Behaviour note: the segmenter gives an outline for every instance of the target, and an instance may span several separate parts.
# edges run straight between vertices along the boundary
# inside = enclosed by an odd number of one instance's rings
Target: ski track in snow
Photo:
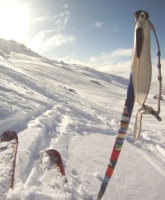
[[[22,54],[13,53],[9,58],[10,62],[3,58],[0,58],[0,134],[8,129],[14,130],[18,132],[19,142],[15,174],[15,189],[5,193],[0,200],[6,199],[9,200],[52,200],[56,199],[81,200],[95,200],[104,174],[113,145],[125,99],[127,84],[127,80],[117,76],[105,74],[85,67],[81,67],[74,65],[69,65],[44,58],[27,56]],[[140,200],[154,200],[156,199],[163,200],[165,195],[164,189],[165,179],[165,153],[164,149],[165,145],[165,134],[163,125],[150,116],[144,120],[140,138],[137,142],[132,143],[132,135],[137,107],[136,104],[127,137],[113,176],[103,199],[104,200],[112,199],[121,200],[131,199]],[[53,187],[44,185],[43,180],[44,175],[42,171],[42,156],[43,152],[50,148],[58,150],[61,154],[67,175],[68,183],[64,185],[62,181],[51,179]],[[7,182],[7,178],[2,181],[0,176],[0,193]],[[164,122],[164,102],[161,103],[163,108],[161,115]],[[150,102],[154,105],[154,99]],[[3,166],[0,163],[0,170]]]

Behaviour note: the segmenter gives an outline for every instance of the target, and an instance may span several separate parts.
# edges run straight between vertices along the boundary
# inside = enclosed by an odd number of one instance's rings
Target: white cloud
[[[105,64],[112,63],[113,61],[113,63],[122,59],[124,60],[126,59],[130,59],[132,53],[132,49],[118,49],[110,53],[109,52],[107,53],[103,53],[97,56],[92,56],[90,59],[90,63],[94,63]]]
[[[61,15],[58,16],[54,16],[56,26],[58,26],[56,28],[57,32],[60,32],[65,30],[65,26],[67,25],[70,15],[70,12],[69,11],[65,11],[59,14]]]
[[[57,33],[61,33],[61,32],[65,31],[65,28],[68,23],[70,16],[70,12],[67,10],[64,11],[58,14],[53,16],[49,16],[45,15],[46,16],[40,16],[33,19],[33,21],[35,24],[36,27],[37,23],[42,25],[42,27],[45,26],[47,26],[47,22],[49,21],[49,25],[51,24],[52,27],[54,27],[54,29]]]
[[[43,22],[47,20],[50,20],[51,18],[51,16],[40,16],[38,17],[33,19],[33,22],[37,23],[38,22]]]
[[[73,43],[76,39],[76,37],[71,35],[58,34],[53,30],[43,30],[45,31],[41,31],[31,39],[30,46],[30,47],[36,51],[43,53],[49,50],[50,52],[51,48],[55,48],[60,46],[63,45],[68,45]]]
[[[112,52],[108,53],[103,53],[97,56],[92,56],[89,61],[89,66],[96,69],[100,71],[102,71],[110,73],[115,73],[123,75],[127,77],[128,78],[129,76],[131,64],[132,54],[132,49],[125,49],[121,48],[123,49],[118,49]]]
[[[46,52],[50,51],[53,49],[58,47],[62,45],[68,45],[74,43],[74,42],[76,39],[77,38],[73,35],[68,34],[64,33],[70,17],[70,13],[68,10],[68,6],[66,3],[63,7],[64,10],[60,13],[57,14],[53,16],[49,16],[45,15],[46,16],[38,16],[40,17],[34,19],[35,25],[39,30],[40,27],[40,31],[31,39],[30,45],[30,49],[31,48],[36,51],[43,54]],[[45,26],[45,30],[41,29]],[[53,29],[50,29],[50,27],[53,27]],[[48,21],[49,19],[49,23],[47,23]]]
[[[128,49],[120,48],[122,49],[118,49],[112,52],[110,56],[111,58],[116,57],[130,57],[132,54],[132,49]]]
[[[55,47],[60,46],[64,44],[66,45],[71,44],[75,41],[76,38],[73,36],[69,35],[65,35],[57,34],[59,35],[55,35],[50,38],[47,39],[47,43],[48,47]]]
[[[102,28],[103,24],[103,22],[96,21],[93,26],[97,28]]]
[[[62,7],[65,8],[67,9],[69,6],[66,4]]]

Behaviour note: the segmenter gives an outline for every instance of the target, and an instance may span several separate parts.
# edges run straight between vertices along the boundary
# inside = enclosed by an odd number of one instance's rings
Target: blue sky
[[[124,70],[127,65],[129,68],[132,52],[135,22],[133,15],[135,11],[142,9],[147,11],[150,15],[150,21],[154,24],[160,44],[162,52],[162,57],[165,58],[164,46],[165,40],[165,26],[164,28],[165,20],[165,2],[162,0],[5,0],[7,1],[0,0],[0,19],[1,30],[0,37],[8,39],[13,39],[28,46],[33,50],[49,58],[75,63],[80,63],[105,71],[110,71],[114,69],[119,69]],[[156,51],[155,42],[152,36],[153,44],[152,53],[156,60]]]

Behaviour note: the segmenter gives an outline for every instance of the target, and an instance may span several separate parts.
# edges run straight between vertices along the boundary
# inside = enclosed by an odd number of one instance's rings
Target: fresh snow
[[[0,58],[0,134],[7,130],[13,130],[18,132],[18,138],[19,142],[15,172],[15,182],[14,189],[7,190],[6,186],[9,180],[8,174],[4,174],[8,168],[7,155],[0,153],[0,200],[67,200],[95,200],[101,184],[109,159],[113,146],[125,100],[127,88],[128,79],[115,75],[99,72],[90,68],[81,66],[68,64],[45,58],[23,47],[24,51],[22,51],[22,46],[15,42],[17,48],[14,53],[13,41],[7,42],[3,41],[3,46]],[[108,200],[112,199],[119,200],[164,200],[165,196],[165,131],[164,127],[165,113],[165,102],[161,100],[161,112],[162,122],[158,122],[153,116],[144,116],[140,139],[134,143],[132,138],[136,113],[139,107],[136,103],[135,105],[128,132],[125,142],[114,173],[105,193],[103,200]],[[62,157],[68,182],[66,184],[64,179],[56,175],[56,169],[48,169],[44,170],[44,163],[47,162],[43,156],[44,151],[51,148],[58,150]],[[156,93],[153,89],[148,99],[148,104],[155,106],[157,102],[153,97]]]

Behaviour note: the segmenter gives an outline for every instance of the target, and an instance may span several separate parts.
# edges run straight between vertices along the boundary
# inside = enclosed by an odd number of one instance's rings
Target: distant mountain
[[[24,54],[30,56],[41,57],[43,56],[41,56],[37,53],[33,51],[29,48],[28,48],[23,44],[21,44],[13,40],[7,40],[0,38],[0,55],[6,58],[8,57],[8,55],[12,53],[12,52]]]

